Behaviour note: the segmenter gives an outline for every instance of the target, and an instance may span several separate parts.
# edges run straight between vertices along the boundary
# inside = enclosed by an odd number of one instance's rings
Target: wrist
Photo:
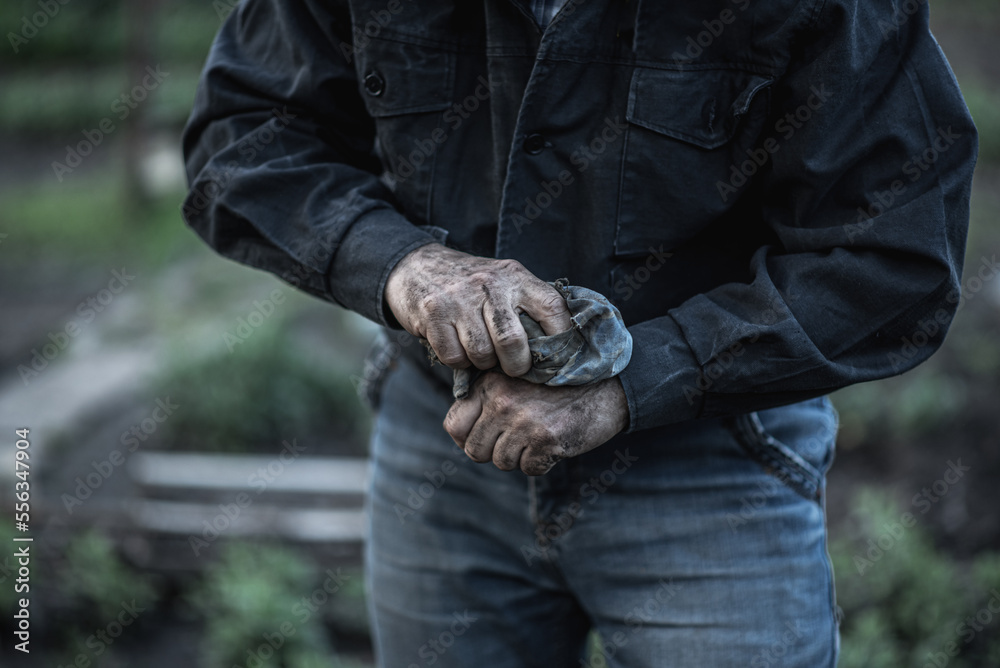
[[[427,254],[433,247],[445,248],[437,242],[431,242],[413,249],[397,261],[387,276],[383,290],[383,312],[389,327],[406,328],[404,308],[409,276],[413,274],[414,269],[420,258]]]

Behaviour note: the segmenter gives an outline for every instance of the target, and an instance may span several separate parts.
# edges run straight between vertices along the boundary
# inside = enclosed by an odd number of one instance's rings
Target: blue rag
[[[627,366],[631,356],[632,338],[617,308],[601,294],[587,288],[567,285],[567,279],[559,279],[551,283],[565,298],[573,326],[570,330],[546,337],[540,325],[524,312],[518,316],[527,334],[532,363],[531,369],[519,378],[535,383],[553,386],[588,384],[616,376]],[[471,386],[483,371],[471,367],[454,370],[453,396],[457,399],[467,398]],[[432,361],[436,361],[436,357],[426,340],[422,340]]]

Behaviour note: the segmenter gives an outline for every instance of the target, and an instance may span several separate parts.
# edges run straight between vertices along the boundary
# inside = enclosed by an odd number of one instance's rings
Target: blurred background
[[[184,226],[179,213],[185,187],[178,142],[210,40],[237,0],[5,0],[0,13],[0,224],[0,607],[0,664],[7,666],[355,667],[372,665],[360,557],[366,442],[371,418],[355,394],[374,325],[300,293],[277,278],[219,259]],[[926,364],[902,377],[850,388],[833,395],[842,423],[837,460],[830,475],[828,508],[839,601],[844,612],[842,666],[873,668],[911,666],[1000,667],[1000,477],[1000,284],[994,267],[1000,244],[1000,6],[996,0],[934,0],[931,24],[959,79],[981,135],[962,303],[943,349]],[[12,538],[31,535],[30,658],[14,650],[17,567]],[[13,490],[28,477],[31,491],[29,529],[18,531]],[[16,430],[27,428],[28,469],[15,469]]]

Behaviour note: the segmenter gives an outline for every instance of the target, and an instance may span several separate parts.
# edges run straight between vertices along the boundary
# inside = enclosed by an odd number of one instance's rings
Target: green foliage
[[[62,262],[91,264],[112,257],[130,257],[133,266],[151,267],[164,263],[184,242],[194,245],[195,239],[186,229],[180,214],[181,194],[163,197],[138,207],[129,203],[123,182],[110,172],[97,176],[81,174],[79,179],[70,177],[62,184],[50,183],[5,190],[2,195],[3,232],[8,235],[4,240],[4,249],[10,251],[4,262],[37,261],[39,255],[58,256]]]
[[[123,4],[120,0],[73,0],[63,3],[57,2],[58,10],[48,16],[35,16],[41,11],[38,0],[8,0],[0,4],[0,24],[5,43],[0,51],[3,55],[2,64],[20,64],[45,61],[58,62],[73,59],[91,63],[118,57],[122,52],[125,39],[125,27],[122,10]],[[10,43],[8,33],[13,33],[28,40],[26,44],[17,43],[16,47]]]
[[[259,656],[261,666],[281,666],[285,668],[324,668],[344,665],[334,658],[326,638],[320,615],[301,605],[302,598],[309,595],[316,586],[317,577],[310,565],[294,553],[281,547],[244,543],[228,544],[220,560],[208,567],[203,583],[190,595],[190,601],[207,625],[203,647],[206,668],[227,668],[233,665],[246,665],[251,655]]]
[[[855,385],[834,393],[833,399],[841,416],[841,435],[839,446],[849,449],[861,442],[882,442],[889,437],[904,442],[945,426],[957,416],[965,405],[966,385],[960,377],[937,370],[936,359],[932,360],[900,377]]]
[[[10,131],[29,132],[40,136],[52,132],[62,133],[72,145],[84,139],[82,131],[95,131],[103,121],[110,122],[114,129],[102,139],[102,144],[114,141],[126,125],[136,123],[136,115],[141,111],[150,122],[161,125],[181,125],[191,111],[199,73],[198,64],[163,66],[164,79],[141,100],[138,92],[134,110],[120,101],[121,96],[130,94],[134,87],[141,84],[144,74],[131,81],[122,63],[90,67],[84,76],[79,68],[53,68],[23,67],[4,75],[4,84],[0,89],[0,124]],[[64,160],[65,149],[55,159]]]
[[[979,162],[1000,163],[1000,93],[996,92],[995,88],[978,81],[963,81],[962,86],[962,91],[979,133]]]
[[[831,553],[836,575],[838,602],[843,609],[841,668],[894,668],[898,666],[923,666],[929,653],[947,652],[950,642],[961,653],[947,665],[956,668],[969,668],[985,665],[986,657],[1000,652],[1000,615],[994,615],[992,632],[969,635],[962,621],[985,606],[991,590],[1000,580],[1000,554],[982,555],[968,570],[935,547],[918,513],[914,513],[915,523],[904,521],[904,510],[884,493],[867,490],[859,494],[855,501],[847,536],[831,541]]]
[[[16,54],[6,38],[0,63],[33,64],[72,61],[94,64],[120,59],[126,48],[126,20],[124,0],[71,0],[60,4],[59,10],[24,44],[19,44]],[[218,13],[211,3],[197,0],[171,0],[160,4],[153,14],[143,19],[152,41],[171,63],[184,60],[201,62],[220,24]],[[30,34],[23,24],[24,16],[30,18],[39,11],[38,0],[7,0],[0,4],[0,23],[5,37],[8,32]]]
[[[246,341],[237,345],[230,355],[224,350],[219,355],[182,366],[172,365],[170,375],[158,384],[170,396],[183,397],[184,408],[166,422],[164,442],[174,443],[186,450],[237,451],[271,451],[279,449],[282,441],[313,436],[322,442],[337,441],[334,445],[346,445],[356,454],[362,454],[368,428],[367,415],[362,411],[354,388],[342,373],[314,368],[297,355],[286,328],[256,330]]]
[[[61,591],[69,605],[90,621],[95,613],[98,620],[113,620],[125,604],[135,600],[138,607],[152,607],[159,595],[148,577],[137,574],[119,557],[110,541],[95,530],[90,530],[74,538],[67,548],[65,568],[60,573]]]

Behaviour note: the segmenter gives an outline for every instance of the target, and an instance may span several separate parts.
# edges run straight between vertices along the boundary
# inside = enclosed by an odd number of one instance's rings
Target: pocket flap
[[[373,39],[364,49],[358,51],[357,73],[360,91],[368,112],[375,118],[404,114],[443,110],[451,106],[454,54],[441,50],[418,45],[379,39]]]
[[[679,71],[637,67],[632,76],[626,118],[633,124],[709,149],[719,147],[732,137],[739,119],[748,109],[754,96],[772,83],[772,79],[762,75],[733,69],[691,70]]]

